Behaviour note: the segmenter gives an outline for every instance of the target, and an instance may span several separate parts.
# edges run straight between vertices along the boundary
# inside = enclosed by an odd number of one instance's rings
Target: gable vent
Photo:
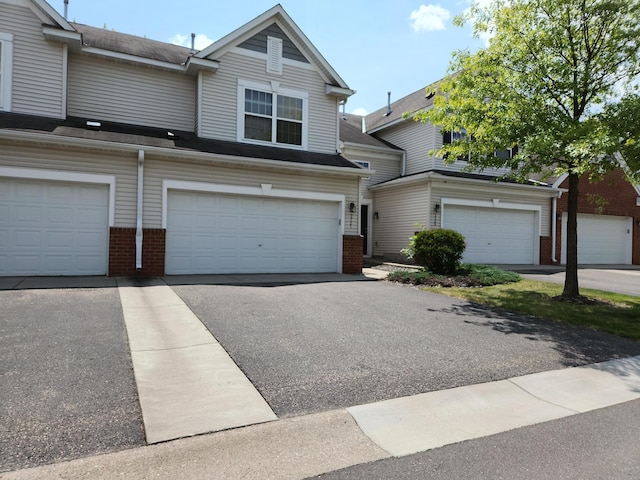
[[[267,36],[267,73],[282,75],[282,62],[283,44],[283,40],[279,38]]]

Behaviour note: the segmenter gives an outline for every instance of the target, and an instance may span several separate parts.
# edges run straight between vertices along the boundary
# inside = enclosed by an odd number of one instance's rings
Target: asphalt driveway
[[[117,287],[107,288],[93,288],[10,290],[0,291],[0,441],[0,472],[50,463],[68,459],[144,445],[144,432]]]
[[[608,335],[551,322],[498,312],[414,288],[383,282],[332,282],[316,284],[274,286],[174,285],[175,290],[218,340],[262,394],[277,415],[288,416],[350,406],[419,393],[496,380],[532,373],[640,354],[640,343],[624,340]]]
[[[290,283],[269,279],[271,284],[243,286],[241,281],[225,285],[206,284],[207,278],[165,279],[219,341],[280,417],[323,411],[409,395],[640,354],[640,343],[555,323],[499,312],[409,287],[383,282],[359,281],[357,277],[337,276],[314,283]],[[0,472],[144,445],[145,436],[118,291],[112,279],[98,279],[91,289],[83,279],[33,279],[7,286],[0,296]]]

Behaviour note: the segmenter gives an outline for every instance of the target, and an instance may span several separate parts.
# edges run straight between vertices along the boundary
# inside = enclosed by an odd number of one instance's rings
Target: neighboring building
[[[416,230],[442,227],[457,230],[465,236],[467,245],[463,260],[467,262],[495,264],[547,264],[564,262],[564,241],[566,214],[565,178],[548,180],[548,184],[532,180],[525,185],[498,179],[509,171],[498,169],[487,169],[481,172],[465,173],[466,162],[459,160],[451,164],[429,154],[452,137],[431,124],[415,122],[411,114],[431,106],[433,98],[421,89],[365,117],[350,118],[349,123],[356,125],[363,122],[362,132],[384,143],[390,153],[399,147],[405,155],[402,162],[384,163],[383,176],[371,178],[367,186],[368,193],[361,193],[374,215],[367,232],[372,238],[372,255],[394,260],[403,260],[400,250],[405,247]],[[640,190],[627,183],[621,172],[612,172],[600,183],[590,184],[587,179],[582,180],[579,213],[579,262],[583,264],[640,264]],[[353,155],[354,148],[344,150],[345,155],[352,160],[364,160],[371,142],[360,139],[360,156]],[[386,166],[396,165],[395,175]],[[500,155],[511,155],[512,151],[501,151]],[[377,163],[372,160],[373,169],[377,171]]]
[[[339,105],[354,94],[279,5],[200,51],[69,22],[42,0],[0,0],[0,275],[99,275],[291,272],[360,272],[362,263],[362,242],[358,230],[359,183],[368,173],[338,153]]]

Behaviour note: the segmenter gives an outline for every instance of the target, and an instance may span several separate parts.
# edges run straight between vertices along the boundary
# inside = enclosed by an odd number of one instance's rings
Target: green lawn
[[[640,338],[640,298],[596,290],[581,289],[581,295],[597,301],[592,304],[573,304],[552,299],[562,293],[562,285],[528,280],[518,282],[478,288],[440,287],[424,288],[424,290],[443,294],[477,303],[496,307],[506,310],[569,323],[601,331],[636,340]]]

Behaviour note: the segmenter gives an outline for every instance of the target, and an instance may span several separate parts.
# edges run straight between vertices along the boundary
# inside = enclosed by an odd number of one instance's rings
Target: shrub
[[[410,245],[401,251],[409,258],[413,259],[415,263],[424,267],[434,273],[444,275],[455,273],[460,265],[460,261],[466,247],[466,243],[464,238],[460,233],[453,230],[443,229],[434,229],[432,230],[423,230],[415,234],[411,239]]]
[[[469,287],[490,286],[521,281],[522,277],[515,272],[505,271],[493,266],[478,264],[462,264],[455,274],[448,276],[435,274],[426,270],[414,271],[400,271],[392,272],[387,276],[387,280],[400,283],[433,287]]]

